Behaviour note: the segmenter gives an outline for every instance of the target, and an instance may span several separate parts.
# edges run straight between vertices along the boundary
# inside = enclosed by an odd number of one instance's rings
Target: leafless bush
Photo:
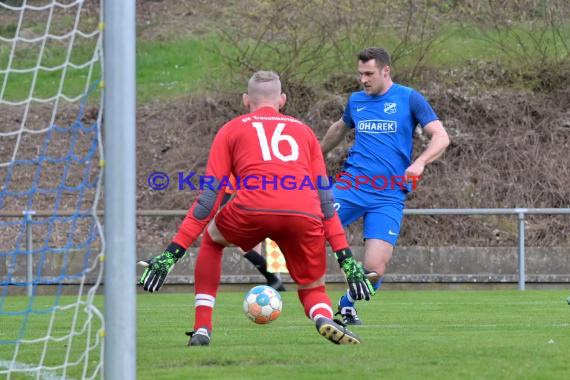
[[[241,85],[252,72],[263,69],[270,69],[279,73],[286,87],[292,91],[300,89],[305,93],[307,87],[323,81],[334,73],[353,72],[356,52],[367,46],[390,46],[394,63],[407,57],[412,63],[411,78],[415,75],[440,35],[437,9],[428,5],[425,1],[412,0],[401,2],[362,0],[327,0],[315,1],[287,0],[276,2],[257,0],[228,1],[221,16],[216,22],[220,43],[214,47],[223,59],[235,82]],[[395,33],[399,36],[398,41],[390,41],[386,37]]]

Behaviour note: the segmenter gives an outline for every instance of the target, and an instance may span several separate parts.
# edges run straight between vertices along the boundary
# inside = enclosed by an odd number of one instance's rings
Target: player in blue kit
[[[321,150],[326,154],[341,142],[348,130],[355,129],[355,141],[349,152],[345,164],[345,173],[333,188],[336,209],[343,225],[346,226],[363,216],[365,246],[364,265],[374,286],[378,289],[390,260],[399,235],[406,195],[412,189],[412,182],[420,178],[426,165],[439,158],[449,144],[449,138],[442,124],[426,99],[416,90],[393,82],[391,78],[391,60],[388,52],[380,48],[366,48],[358,54],[358,70],[363,91],[352,93],[341,119],[331,125],[321,143]],[[354,301],[347,293],[339,300],[338,311],[346,324],[361,324],[354,305]],[[412,162],[414,130],[418,124],[430,139],[426,149]]]

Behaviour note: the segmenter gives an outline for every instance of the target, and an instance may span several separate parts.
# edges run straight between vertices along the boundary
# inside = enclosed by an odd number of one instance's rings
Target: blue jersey
[[[399,185],[393,183],[401,180],[407,168],[411,163],[413,144],[414,130],[417,124],[423,127],[438,118],[426,99],[414,89],[394,83],[385,94],[378,96],[371,96],[362,91],[353,93],[349,99],[342,119],[348,127],[355,128],[355,142],[349,152],[345,165],[345,171],[354,176],[364,176],[370,179],[377,177],[374,188],[370,183],[359,185],[358,198],[367,199],[370,195],[380,198],[392,199],[400,202],[404,200],[406,192],[411,189],[411,185],[406,183],[404,191]],[[384,184],[383,176],[388,182],[384,189],[379,190]]]

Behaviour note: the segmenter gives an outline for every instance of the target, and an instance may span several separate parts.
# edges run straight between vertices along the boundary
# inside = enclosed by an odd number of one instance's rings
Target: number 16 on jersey
[[[297,160],[299,155],[299,148],[297,143],[293,137],[282,133],[286,125],[285,123],[278,123],[276,128],[271,138],[271,150],[267,138],[262,122],[253,122],[252,125],[256,130],[259,141],[263,159],[264,161],[268,161],[272,160],[272,155],[278,159],[285,162]],[[291,146],[291,154],[285,155],[279,151],[279,143],[282,141],[286,141]]]

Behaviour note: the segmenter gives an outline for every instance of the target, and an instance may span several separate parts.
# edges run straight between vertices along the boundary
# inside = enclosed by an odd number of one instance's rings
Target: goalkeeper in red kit
[[[195,267],[195,321],[189,344],[193,346],[209,345],[212,337],[212,315],[221,276],[222,251],[225,246],[235,245],[247,252],[268,236],[275,241],[283,252],[290,275],[297,285],[299,298],[307,317],[313,320],[320,335],[337,344],[361,343],[361,338],[346,328],[341,322],[333,320],[331,302],[325,290],[326,255],[325,240],[329,242],[346,277],[352,298],[369,300],[375,291],[365,275],[362,265],[353,258],[343,229],[333,205],[332,193],[319,143],[312,129],[296,119],[278,112],[286,102],[278,75],[268,71],[258,71],[249,79],[247,94],[243,94],[243,104],[252,112],[238,117],[223,126],[214,138],[208,160],[206,174],[212,181],[211,186],[204,188],[192,205],[177,233],[164,253],[151,259],[140,280],[144,290],[152,292],[159,290],[172,267],[184,254],[187,248],[204,232]],[[237,179],[237,194],[218,211],[231,172]]]

